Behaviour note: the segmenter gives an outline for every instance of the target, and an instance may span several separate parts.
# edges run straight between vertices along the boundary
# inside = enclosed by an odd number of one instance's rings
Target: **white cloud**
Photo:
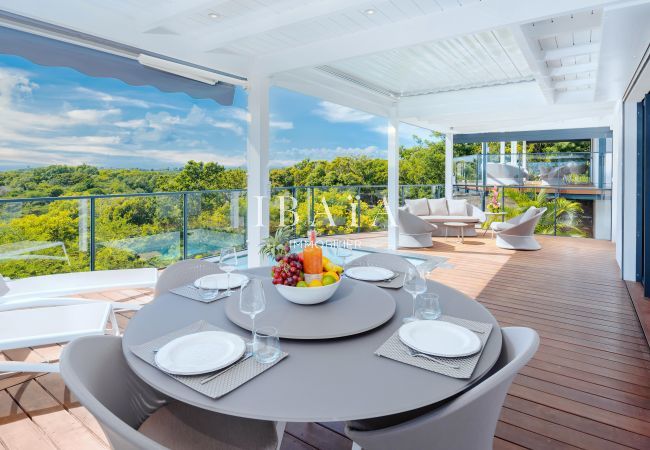
[[[95,124],[100,122],[108,117],[119,115],[122,111],[119,109],[99,110],[95,109],[76,109],[65,112],[65,116],[71,119],[73,125],[82,124]]]
[[[337,157],[348,156],[366,156],[370,158],[387,158],[386,149],[381,149],[375,146],[359,147],[338,147],[333,148],[316,147],[312,148],[294,148],[283,150],[274,150],[272,153],[271,165],[276,166],[285,166],[294,164],[305,159],[320,160],[331,160]]]
[[[247,110],[242,108],[236,107],[229,107],[223,111],[223,114],[235,120],[247,122],[249,121],[249,116]]]
[[[400,123],[399,128],[399,135],[401,140],[410,142],[414,134],[415,135],[421,138],[429,138],[431,133],[430,130],[404,123]],[[387,125],[378,125],[371,128],[371,130],[387,137],[388,129]]]
[[[109,94],[105,92],[95,90],[83,87],[78,87],[74,90],[85,98],[88,99],[88,98],[108,103],[113,103],[134,106],[142,108],[150,108],[151,105],[147,102],[142,100]]]
[[[321,101],[319,104],[319,108],[313,111],[313,113],[323,118],[329,122],[338,123],[366,123],[372,121],[375,117],[373,115],[347,107],[326,101]]]
[[[105,166],[114,158],[110,165],[114,166],[135,165],[139,167],[160,167],[161,163],[171,166],[180,166],[190,159],[218,162],[228,166],[240,166],[246,162],[243,156],[237,156],[238,151],[215,148],[211,141],[194,132],[197,127],[211,126],[239,135],[244,134],[244,127],[236,120],[216,120],[200,107],[194,106],[185,114],[172,114],[166,111],[158,112],[148,112],[142,117],[123,120],[121,110],[115,107],[101,108],[80,108],[64,104],[59,111],[37,109],[31,103],[24,101],[38,86],[30,80],[27,73],[0,68],[0,159],[5,167],[57,164],[90,164]],[[95,91],[88,91],[97,99],[111,105],[127,104],[126,99]]]
[[[281,130],[290,130],[294,128],[294,126],[293,122],[289,121],[277,121],[271,120],[270,123],[270,127],[273,128]]]
[[[231,131],[235,133],[235,134],[239,136],[243,135],[244,131],[242,127],[238,124],[233,122],[227,121],[222,121],[210,120],[208,123],[214,127]]]
[[[134,129],[140,128],[146,125],[146,121],[143,119],[132,119],[134,120],[120,121],[113,123],[113,125],[114,125],[121,128]]]

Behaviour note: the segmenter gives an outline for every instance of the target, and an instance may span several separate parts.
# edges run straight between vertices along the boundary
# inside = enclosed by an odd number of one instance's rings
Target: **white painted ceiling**
[[[546,0],[542,1],[498,0],[62,0],[56,2],[0,0],[0,10],[104,38],[184,61],[245,77],[269,76],[274,84],[383,116],[395,107],[403,121],[441,130],[488,131],[558,127],[610,125],[615,106],[650,40],[650,28],[638,25],[650,23],[650,0]]]

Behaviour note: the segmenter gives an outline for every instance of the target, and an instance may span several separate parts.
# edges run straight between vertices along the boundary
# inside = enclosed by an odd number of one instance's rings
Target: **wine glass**
[[[411,316],[404,318],[404,322],[410,322],[418,319],[415,315],[415,307],[416,297],[420,294],[425,293],[427,290],[426,280],[423,278],[421,276],[417,269],[409,268],[405,275],[404,283],[404,287],[405,291],[411,294],[413,298],[413,311]]]
[[[221,249],[219,264],[220,269],[227,273],[227,288],[226,295],[230,296],[232,293],[230,283],[230,274],[236,269],[237,265],[237,250],[233,247],[228,248]]]
[[[262,281],[258,279],[252,279],[249,284],[248,288],[243,287],[240,291],[239,309],[243,314],[247,314],[252,319],[252,326],[251,331],[252,337],[252,341],[250,346],[247,345],[248,353],[252,353],[253,349],[252,343],[255,337],[255,316],[265,310],[266,302]]]

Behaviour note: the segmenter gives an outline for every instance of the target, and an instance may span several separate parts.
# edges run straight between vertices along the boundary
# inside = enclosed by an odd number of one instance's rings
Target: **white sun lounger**
[[[0,351],[44,345],[64,343],[81,336],[105,334],[107,323],[111,321],[113,334],[118,335],[119,331],[111,303],[107,302],[87,302],[83,304],[26,309],[0,312]],[[58,363],[47,362],[9,361],[0,361],[0,372],[59,372]]]
[[[140,268],[138,269],[130,269],[81,272],[47,275],[6,281],[7,292],[3,295],[0,289],[0,311],[45,306],[54,306],[80,303],[80,299],[68,298],[62,296],[117,289],[140,288],[153,288],[156,284],[158,271],[154,268]],[[116,303],[115,306],[120,309],[134,309],[122,304]]]
[[[139,306],[106,301],[91,301],[79,298],[61,297],[67,295],[116,289],[154,287],[157,280],[157,268],[143,268],[48,275],[7,281],[0,277],[0,351],[67,342],[77,337],[88,335],[104,334],[108,320],[112,322],[112,332],[117,335],[119,331],[114,313],[115,310],[137,310]],[[58,364],[47,362],[0,361],[0,372],[58,372]]]

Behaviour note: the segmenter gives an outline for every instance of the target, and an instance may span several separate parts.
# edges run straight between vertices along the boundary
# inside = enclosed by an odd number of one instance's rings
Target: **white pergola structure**
[[[459,133],[498,132],[590,127],[616,127],[620,122],[621,103],[627,86],[642,58],[650,37],[650,5],[649,1],[575,0],[187,0],[62,0],[55,2],[0,0],[4,25],[16,26],[13,14],[86,33],[179,61],[235,76],[218,79],[244,84],[248,90],[250,122],[247,151],[248,173],[248,236],[250,264],[258,264],[257,246],[268,232],[268,203],[253,200],[269,196],[269,86],[279,86],[388,118],[389,204],[396,217],[399,179],[399,123],[406,123],[446,133],[446,195],[451,195],[453,135]],[[397,229],[393,225],[389,231],[391,248],[397,246]]]

